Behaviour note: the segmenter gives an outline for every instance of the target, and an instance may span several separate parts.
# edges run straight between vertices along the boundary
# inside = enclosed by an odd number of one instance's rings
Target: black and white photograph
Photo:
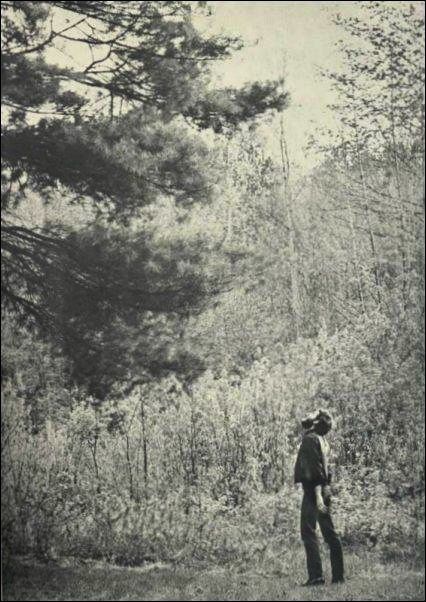
[[[7,601],[424,601],[425,548],[424,255],[425,185],[425,1],[278,1],[98,0],[94,1],[1,1],[1,599]]]

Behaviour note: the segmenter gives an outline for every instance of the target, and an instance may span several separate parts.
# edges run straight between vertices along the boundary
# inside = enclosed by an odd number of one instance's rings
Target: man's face
[[[319,435],[323,436],[327,434],[331,429],[331,424],[321,421],[316,424],[315,429],[315,430]]]

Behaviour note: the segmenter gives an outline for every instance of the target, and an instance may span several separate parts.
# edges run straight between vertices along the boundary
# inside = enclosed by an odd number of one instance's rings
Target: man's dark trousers
[[[339,581],[343,580],[344,573],[342,547],[338,536],[335,530],[330,513],[330,504],[329,500],[325,500],[329,511],[325,515],[318,511],[315,498],[315,491],[313,487],[305,486],[301,512],[301,535],[305,546],[307,561],[308,575],[310,580],[318,579],[323,577],[322,565],[321,560],[316,532],[316,526],[318,521],[323,536],[330,549],[330,556],[333,581]]]

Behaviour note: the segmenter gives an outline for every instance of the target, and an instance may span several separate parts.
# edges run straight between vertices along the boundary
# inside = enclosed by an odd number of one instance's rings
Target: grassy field
[[[371,556],[362,558],[354,555],[347,557],[347,582],[342,585],[329,585],[313,588],[304,588],[299,585],[305,579],[303,557],[299,552],[293,559],[272,570],[243,569],[154,565],[143,568],[123,568],[95,563],[82,565],[58,563],[54,564],[41,564],[29,559],[13,559],[3,573],[3,600],[45,600],[95,600],[136,601],[245,600],[424,600],[424,574],[422,570],[399,564],[382,564]]]

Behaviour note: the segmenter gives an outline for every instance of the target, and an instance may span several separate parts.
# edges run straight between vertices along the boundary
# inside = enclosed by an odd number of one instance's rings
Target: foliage
[[[242,41],[236,38],[221,36],[205,38],[195,28],[191,21],[192,13],[203,9],[200,3],[180,2],[94,2],[45,2],[39,3],[5,2],[2,7],[5,29],[3,40],[5,88],[5,101],[20,112],[36,109],[49,102],[53,110],[66,109],[65,115],[73,115],[83,110],[83,116],[100,110],[87,95],[87,90],[94,89],[100,92],[101,99],[108,97],[114,106],[114,100],[141,103],[145,107],[158,107],[168,117],[190,111],[196,111],[197,103],[202,101],[207,89],[208,62],[225,58],[241,47]],[[258,104],[252,115],[273,108],[282,108],[286,100],[286,94],[277,92],[277,84],[264,86],[259,83],[248,89],[245,95]],[[74,53],[78,47],[87,53],[86,65],[77,69],[75,65],[57,69],[46,55],[46,50],[60,48],[65,41]],[[232,91],[222,90],[230,110],[234,106],[234,119],[239,109],[239,100]],[[206,112],[196,120],[204,127],[210,126]],[[246,112],[241,110],[240,121],[247,118]],[[220,112],[220,104],[213,102],[213,107]],[[94,102],[99,105],[99,96]],[[24,90],[31,93],[24,96]]]
[[[221,128],[234,127],[270,110],[286,107],[287,93],[278,90],[282,82],[256,83],[241,90],[211,90],[209,61],[224,59],[242,43],[230,37],[203,37],[192,24],[191,15],[198,8],[189,2],[109,2],[41,3],[3,2],[5,29],[2,44],[3,101],[6,111],[2,136],[2,266],[2,300],[6,308],[40,327],[58,344],[52,297],[72,296],[75,288],[89,298],[93,295],[93,281],[104,277],[107,248],[100,252],[100,246],[117,237],[113,227],[119,223],[136,229],[142,208],[169,199],[182,207],[209,202],[217,192],[218,166],[212,164],[208,148],[196,130],[221,122]],[[138,239],[132,252],[151,274],[156,270],[164,276],[161,293],[147,289],[145,307],[160,314],[170,311],[170,295],[174,294],[173,306],[187,309],[211,288],[200,261],[204,251],[171,246],[164,254],[162,247],[155,254],[161,265],[155,266],[138,244],[145,231],[141,229],[139,238],[123,232],[122,243],[133,244],[132,238]],[[15,215],[28,194],[38,193],[48,205],[57,191],[73,203],[93,203],[103,226],[88,227],[69,233],[62,223],[20,224]],[[167,268],[161,261],[174,252],[197,273],[197,286],[180,280],[178,291],[163,292],[169,285],[166,272],[177,270],[173,259]],[[74,65],[60,66],[54,59],[65,45],[72,54],[80,50],[88,63],[79,69]],[[126,273],[127,259],[121,255],[123,277],[132,291],[125,301],[132,302],[144,295],[145,276],[133,287],[133,276]],[[94,313],[115,306],[108,320],[113,321],[118,308],[106,285],[101,305],[93,306]],[[138,302],[125,308],[141,316]],[[106,96],[108,110],[101,109]],[[98,257],[88,249],[98,249]],[[80,251],[84,246],[88,256]]]
[[[254,562],[263,566],[298,543],[299,492],[293,488],[292,470],[300,438],[299,420],[318,405],[327,408],[336,420],[331,436],[335,516],[347,548],[378,552],[385,559],[420,556],[425,534],[421,530],[425,490],[421,455],[424,440],[424,258],[419,243],[423,235],[422,163],[425,149],[417,84],[418,20],[414,12],[401,7],[402,20],[383,4],[367,3],[363,19],[340,23],[351,34],[356,53],[346,41],[344,73],[329,75],[340,89],[341,136],[322,150],[320,166],[302,178],[296,178],[290,167],[283,122],[277,124],[281,155],[278,161],[267,156],[254,130],[242,128],[231,135],[227,125],[255,116],[244,102],[259,90],[245,89],[232,93],[237,108],[215,89],[189,103],[195,66],[179,69],[177,81],[183,95],[169,101],[160,96],[161,84],[153,66],[177,60],[168,56],[147,62],[152,95],[143,112],[124,107],[121,116],[113,97],[126,92],[125,63],[113,94],[111,114],[89,119],[82,106],[75,122],[53,119],[31,125],[15,115],[5,134],[8,173],[4,235],[6,296],[2,432],[4,435],[2,484],[4,549],[46,557],[71,554],[129,565],[152,561]],[[123,18],[131,33],[133,27],[153,26],[153,44],[181,32],[190,14],[186,3],[125,3]],[[62,190],[64,203],[37,229],[26,211],[26,186],[52,201]],[[109,29],[117,34],[115,3],[66,3],[86,20],[96,8]],[[26,45],[40,43],[39,22],[46,14],[28,2],[25,11]],[[196,58],[227,54],[223,47],[204,46],[188,24],[186,45],[193,39]],[[18,306],[49,334],[49,342],[17,320]],[[190,115],[201,126],[207,120],[216,132],[201,133],[183,121]],[[33,136],[54,151],[56,160],[30,143]],[[111,41],[111,57],[120,54],[120,39]],[[69,200],[82,205],[79,220],[71,210]],[[176,10],[177,31],[165,13]],[[38,103],[54,93],[42,87]],[[75,170],[71,175],[65,159],[72,156]],[[377,107],[385,106],[377,132]],[[8,27],[17,40],[21,30]]]
[[[298,495],[292,483],[292,468],[299,438],[297,425],[303,413],[312,408],[312,399],[321,400],[336,417],[338,427],[333,437],[337,519],[347,543],[376,547],[386,554],[395,554],[396,541],[402,554],[411,554],[419,547],[420,499],[423,479],[418,441],[422,439],[423,411],[410,378],[411,372],[395,371],[395,342],[392,326],[377,316],[357,327],[329,338],[323,331],[316,340],[302,340],[289,349],[282,363],[273,366],[265,359],[255,362],[243,379],[205,373],[187,394],[177,379],[169,377],[153,385],[136,387],[130,397],[97,406],[89,401],[74,404],[68,419],[61,425],[49,422],[36,437],[26,431],[24,406],[20,411],[11,391],[4,400],[4,427],[10,437],[3,460],[8,469],[3,486],[5,507],[3,532],[6,544],[22,551],[30,549],[46,554],[70,551],[78,555],[99,557],[134,565],[147,560],[195,558],[216,560],[259,558],[285,537],[286,545],[298,540]],[[11,476],[20,474],[18,482]]]

